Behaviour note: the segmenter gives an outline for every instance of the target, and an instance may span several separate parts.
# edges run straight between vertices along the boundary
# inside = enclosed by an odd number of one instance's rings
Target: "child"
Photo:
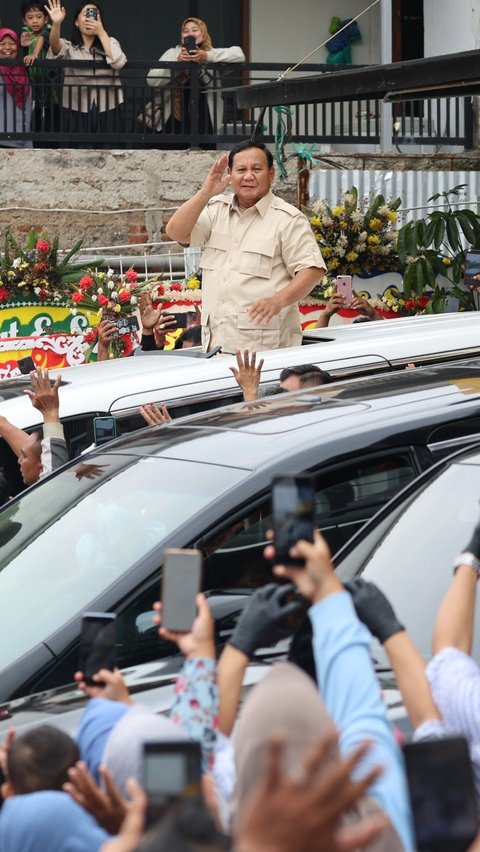
[[[29,67],[29,74],[32,85],[34,104],[31,127],[32,131],[45,132],[54,132],[58,126],[58,99],[55,87],[55,74],[45,68],[33,68],[36,59],[45,59],[49,46],[49,35],[51,27],[43,3],[33,0],[26,0],[21,7],[21,12],[23,23],[20,42],[26,53],[24,57],[24,64]]]

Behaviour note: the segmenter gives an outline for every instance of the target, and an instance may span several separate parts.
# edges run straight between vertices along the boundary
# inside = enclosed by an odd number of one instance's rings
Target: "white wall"
[[[424,0],[425,53],[426,57],[446,54],[477,49],[480,45],[480,0],[428,0]]]
[[[317,0],[251,0],[250,10],[251,30],[251,62],[285,62],[286,66],[297,61],[329,37],[329,27],[331,18],[336,15],[342,18],[353,18],[370,4],[364,0]],[[368,64],[380,62],[380,12],[378,4],[358,21],[363,41],[354,44],[352,50],[353,64]],[[323,48],[308,61],[318,63],[325,62],[328,54],[326,48]]]

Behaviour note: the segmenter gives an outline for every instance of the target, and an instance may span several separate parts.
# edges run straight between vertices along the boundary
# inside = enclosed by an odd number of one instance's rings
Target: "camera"
[[[95,7],[91,7],[86,10],[85,14],[85,18],[91,20],[98,20],[98,11]]]

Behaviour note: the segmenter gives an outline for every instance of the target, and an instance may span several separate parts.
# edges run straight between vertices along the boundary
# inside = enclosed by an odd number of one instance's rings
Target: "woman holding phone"
[[[185,69],[178,72],[160,68],[151,69],[147,77],[148,86],[165,89],[156,100],[156,130],[172,134],[189,134],[191,129],[190,104],[190,88],[191,62],[198,66],[199,86],[199,133],[212,135],[215,131],[212,118],[215,118],[215,95],[213,86],[215,79],[213,73],[204,67],[206,62],[225,62],[232,63],[245,61],[244,53],[238,45],[227,48],[214,48],[205,22],[198,18],[188,18],[182,23],[180,44],[169,49],[161,55],[159,61],[185,63]]]
[[[70,41],[61,37],[61,26],[67,13],[60,0],[47,0],[46,9],[52,22],[48,59],[67,59],[95,62],[99,66],[86,69],[76,68],[66,68],[62,98],[64,131],[97,133],[122,132],[124,128],[123,94],[118,73],[127,61],[118,41],[109,35],[105,28],[99,3],[82,2],[76,7],[74,30]]]

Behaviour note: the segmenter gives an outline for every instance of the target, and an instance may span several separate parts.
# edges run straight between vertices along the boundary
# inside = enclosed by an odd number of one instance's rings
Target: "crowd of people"
[[[24,0],[21,5],[22,29],[20,36],[11,28],[0,29],[0,133],[27,133],[120,134],[125,131],[124,94],[119,73],[125,65],[127,58],[118,40],[110,34],[101,4],[83,1],[77,4],[73,12],[74,24],[69,40],[61,33],[67,12],[61,0]],[[162,54],[158,61],[184,63],[186,69],[173,72],[169,69],[155,67],[148,72],[146,84],[154,90],[137,117],[137,121],[146,131],[150,130],[164,135],[189,134],[191,127],[191,102],[190,93],[192,68],[198,76],[199,94],[199,133],[212,135],[219,105],[213,89],[214,79],[206,64],[245,62],[244,52],[237,46],[222,48],[214,47],[205,21],[194,17],[185,19],[181,26],[179,43]],[[90,63],[88,67],[65,65],[63,76],[43,62],[47,59]],[[0,145],[11,147],[32,147],[32,140],[0,138]],[[52,144],[52,140],[39,139],[37,145],[44,147]],[[18,65],[2,64],[1,59],[18,60]]]

